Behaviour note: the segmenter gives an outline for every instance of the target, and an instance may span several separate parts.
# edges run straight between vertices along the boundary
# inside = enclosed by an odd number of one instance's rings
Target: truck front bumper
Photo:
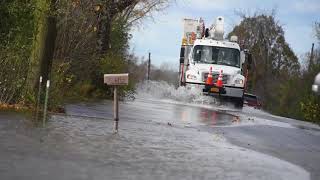
[[[200,83],[186,82],[186,87],[189,89],[198,89],[202,91],[204,95],[217,96],[229,97],[234,98],[242,98],[244,94],[244,88],[242,87],[228,86],[226,85],[220,88],[214,85],[207,85],[203,83]],[[218,92],[217,90],[218,88]]]
[[[221,87],[217,87],[214,85],[205,85],[203,91],[203,92],[205,95],[216,96],[232,97],[235,98],[242,98],[244,93],[244,89],[242,87],[226,86]]]

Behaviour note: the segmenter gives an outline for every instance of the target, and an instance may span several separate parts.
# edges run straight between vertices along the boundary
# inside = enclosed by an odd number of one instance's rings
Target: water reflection
[[[137,100],[127,103],[120,103],[120,121],[131,121],[129,120],[140,121],[145,120],[163,123],[169,122],[175,124],[179,124],[184,125],[188,124],[197,125],[201,125],[205,124],[211,126],[219,126],[230,125],[238,122],[241,120],[239,118],[233,115],[227,113],[214,110],[202,107],[196,106],[192,106],[181,104],[170,103],[162,102],[158,100],[154,100],[136,99]],[[85,104],[71,105],[67,106],[67,114],[72,115],[80,115],[94,117],[104,118],[108,119],[112,119],[113,115],[111,101],[106,101],[105,103]]]
[[[180,118],[182,122],[192,123],[197,122],[205,124],[213,127],[216,126],[220,126],[229,125],[240,122],[240,118],[236,116],[222,112],[220,112],[208,109],[196,107],[187,107],[185,106],[184,108],[180,108],[176,109],[176,111],[180,111],[180,117],[178,117],[179,120]]]

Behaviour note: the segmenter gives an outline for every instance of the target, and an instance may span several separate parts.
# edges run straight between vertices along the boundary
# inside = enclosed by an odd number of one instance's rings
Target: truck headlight
[[[187,79],[196,80],[197,80],[197,76],[189,74],[187,75]]]
[[[244,82],[244,80],[242,79],[237,78],[235,81],[235,85],[236,84],[242,85]]]

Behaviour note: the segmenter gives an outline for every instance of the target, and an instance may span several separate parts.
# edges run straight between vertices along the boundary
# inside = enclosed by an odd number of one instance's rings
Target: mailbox
[[[128,74],[104,74],[104,83],[108,85],[115,85],[113,86],[120,85],[128,85],[128,76],[129,78]]]
[[[128,85],[129,75],[128,73],[124,74],[104,74],[104,83],[110,86],[114,86],[114,133],[118,133],[119,112],[119,103],[117,91],[117,87],[120,85]]]

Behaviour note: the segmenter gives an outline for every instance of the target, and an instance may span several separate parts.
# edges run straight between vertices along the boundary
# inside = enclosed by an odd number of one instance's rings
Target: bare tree
[[[111,45],[110,42],[110,36],[111,32],[112,22],[115,18],[123,18],[124,22],[125,20],[128,27],[135,23],[140,21],[142,18],[147,17],[152,15],[152,12],[160,11],[167,7],[169,3],[169,0],[104,0],[102,4],[99,4],[97,9],[99,9],[98,18],[98,48],[99,52],[103,54],[107,52]]]

